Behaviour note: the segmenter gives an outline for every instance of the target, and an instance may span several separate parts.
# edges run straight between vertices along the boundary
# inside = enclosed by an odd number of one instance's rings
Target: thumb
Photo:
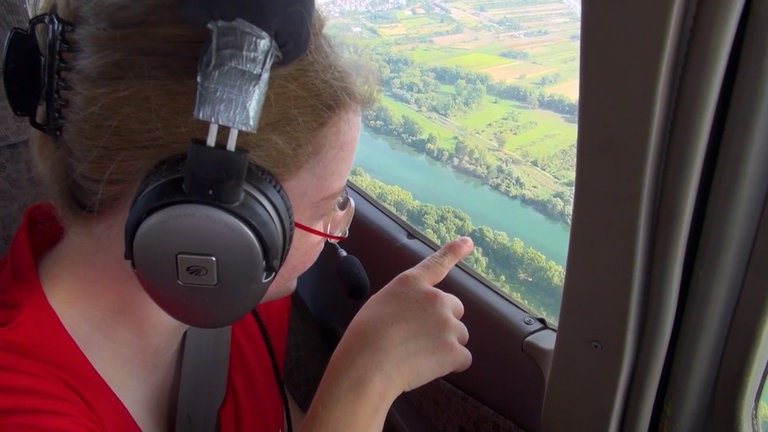
[[[471,252],[473,248],[473,241],[468,237],[460,237],[444,245],[437,251],[423,260],[411,269],[412,273],[421,278],[430,285],[434,285],[442,281],[451,269]]]

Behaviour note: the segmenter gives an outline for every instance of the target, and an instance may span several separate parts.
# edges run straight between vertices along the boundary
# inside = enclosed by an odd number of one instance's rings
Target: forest
[[[379,95],[377,102],[363,113],[363,125],[369,132],[393,139],[458,172],[474,177],[484,184],[554,220],[570,224],[575,180],[580,19],[578,13],[559,0],[461,1],[389,0],[343,0],[326,4],[326,14],[332,17],[327,28],[346,58],[353,59],[362,77],[374,72]],[[350,180],[438,245],[461,234],[473,237],[477,249],[466,263],[502,293],[553,324],[557,320],[565,269],[522,241],[486,226],[475,226],[464,211],[416,201],[406,189],[382,183],[356,168]]]
[[[376,105],[364,113],[364,124],[370,130],[378,134],[392,137],[440,162],[448,164],[457,170],[480,179],[486,184],[512,198],[518,199],[553,219],[569,224],[572,211],[573,197],[573,189],[563,189],[545,194],[539,194],[537,189],[520,170],[518,161],[513,154],[495,154],[486,147],[458,137],[453,142],[453,147],[440,146],[438,137],[434,134],[425,132],[419,124],[408,116],[400,116],[383,105]],[[556,155],[566,159],[575,159],[574,152],[566,150]],[[523,125],[506,128],[510,133],[515,133],[515,128],[526,127]],[[516,114],[512,111],[506,119],[514,120]]]
[[[365,113],[365,125],[373,132],[395,138],[438,161],[476,178],[507,196],[518,199],[551,218],[569,224],[572,210],[575,164],[575,128],[578,112],[578,100],[552,90],[573,81],[572,73],[547,66],[542,73],[525,74],[525,70],[543,63],[540,58],[523,50],[501,49],[494,54],[457,52],[449,48],[434,48],[433,39],[442,35],[461,34],[467,27],[451,17],[444,8],[432,10],[437,29],[399,35],[397,44],[390,43],[382,30],[392,23],[408,21],[393,10],[368,12],[360,15],[373,38],[340,36],[340,45],[350,57],[363,58],[376,73],[381,93],[380,101]],[[514,62],[532,65],[521,70],[517,80],[500,79],[488,73],[489,68],[495,70]],[[494,22],[503,29],[522,29],[527,38],[551,35],[549,30],[532,35],[520,21],[502,17]],[[413,2],[413,6],[424,5],[438,5],[430,2]],[[574,35],[564,39],[572,44]],[[493,5],[487,4],[481,8],[487,10]],[[419,22],[429,18],[422,16]]]
[[[485,226],[474,226],[467,214],[457,208],[422,203],[414,199],[411,193],[397,186],[387,185],[371,177],[360,168],[354,168],[349,180],[361,188],[379,203],[417,229],[436,244],[443,244],[462,235],[470,236],[476,245],[473,252],[464,262],[489,281],[508,297],[525,306],[528,310],[554,324],[557,322],[564,279],[564,269],[553,261],[547,260],[543,254],[534,248],[526,246],[521,240],[516,238],[510,239],[506,233],[493,230]]]

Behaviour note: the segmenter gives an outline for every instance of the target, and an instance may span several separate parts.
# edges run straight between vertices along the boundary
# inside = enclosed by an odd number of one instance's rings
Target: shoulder
[[[60,240],[62,230],[52,206],[48,204],[37,204],[28,208],[7,253],[0,261],[0,348],[0,355],[7,356],[16,353],[22,353],[29,358],[28,348],[37,346],[43,340],[51,337],[50,328],[61,324],[57,316],[48,303],[39,280],[37,262],[42,255]]]
[[[5,340],[0,339],[4,349],[0,354],[0,391],[0,429],[4,431],[84,430],[98,430],[97,424],[93,422],[92,415],[83,404],[78,401],[74,393],[62,382],[54,379],[44,370],[35,369],[39,362],[32,361],[10,352],[4,348],[14,349],[18,346],[8,347]]]
[[[27,293],[34,292],[39,285],[37,262],[50,248],[60,241],[64,230],[52,205],[48,203],[41,203],[28,207],[7,252],[0,260],[0,309],[4,315],[9,310],[15,310],[18,303],[22,301]],[[0,326],[5,321],[0,314]]]
[[[41,307],[28,307],[10,324],[0,327],[0,431],[99,431],[104,430],[137,432],[138,428],[122,403],[88,361],[55,316]]]
[[[290,310],[290,297],[259,305],[258,310],[269,337],[264,339],[255,316],[250,313],[233,325],[227,392],[220,413],[222,431],[249,430],[278,431],[283,427],[283,405],[279,388],[283,385],[281,377],[276,377],[267,346],[271,345],[279,367],[282,371],[285,358]]]
[[[100,387],[98,379],[83,373],[84,368],[70,368],[71,358],[65,358],[67,354],[55,352],[53,347],[37,346],[7,333],[0,336],[0,415],[0,431],[83,431],[112,430],[137,431],[129,421],[124,428],[110,427],[124,421],[123,405],[116,397]]]
[[[85,431],[96,430],[137,431],[138,429],[122,404],[95,370],[63,326],[48,302],[40,284],[37,269],[37,260],[60,240],[63,230],[51,204],[39,204],[28,208],[7,254],[0,261],[0,431]]]
[[[264,340],[255,314],[249,313],[232,326],[232,355],[247,355],[252,362],[258,359],[269,360],[266,344],[270,343],[281,366],[284,361],[287,342],[291,303],[290,297],[285,297],[258,306],[256,310],[262,321],[268,336],[268,341]]]

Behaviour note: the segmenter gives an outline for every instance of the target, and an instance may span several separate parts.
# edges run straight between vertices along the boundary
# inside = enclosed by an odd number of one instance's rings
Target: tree
[[[495,143],[496,143],[498,150],[503,150],[505,146],[506,142],[506,139],[503,133],[503,132],[497,130],[493,133],[492,138]]]
[[[463,211],[449,207],[421,203],[415,200],[410,193],[396,186],[386,185],[370,177],[361,168],[354,168],[349,179],[362,188],[374,198],[417,228],[435,243],[442,244],[461,235],[470,235],[475,243],[475,250],[466,260],[473,268],[492,281],[498,284],[500,289],[516,300],[530,308],[533,313],[552,319],[557,316],[564,275],[564,269],[552,261],[546,260],[543,254],[532,248],[527,246],[518,237],[510,240],[507,234],[484,226],[474,227],[467,215]]]

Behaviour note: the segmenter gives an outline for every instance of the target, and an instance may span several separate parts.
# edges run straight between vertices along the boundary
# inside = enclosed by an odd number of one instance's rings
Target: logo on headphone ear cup
[[[278,181],[267,171],[259,167],[249,166],[243,190],[243,198],[236,204],[228,205],[209,199],[188,196],[184,190],[184,157],[174,157],[158,165],[145,179],[131,208],[126,225],[126,258],[132,261],[137,277],[151,298],[170,315],[182,322],[196,327],[213,328],[230,325],[255,307],[266,292],[287,255],[293,235],[293,219],[290,203]]]

